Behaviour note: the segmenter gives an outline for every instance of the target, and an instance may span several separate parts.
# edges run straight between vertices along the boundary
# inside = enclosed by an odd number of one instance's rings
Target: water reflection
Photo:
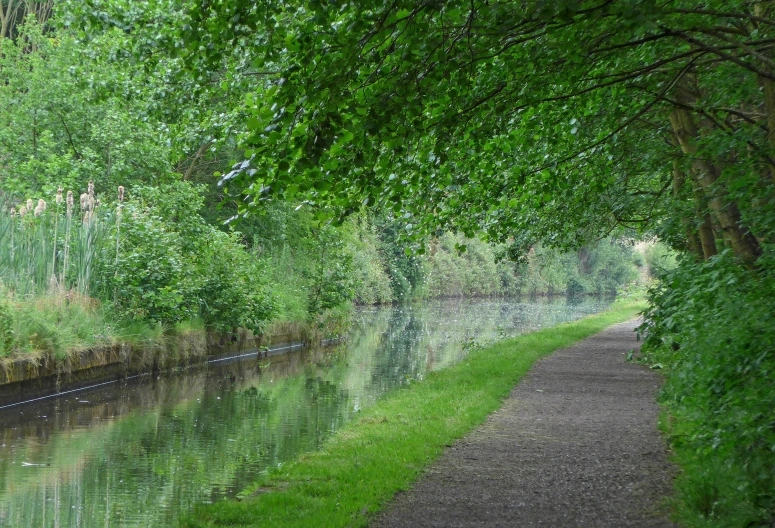
[[[425,373],[452,364],[465,355],[464,342],[490,340],[573,319],[603,309],[607,302],[591,299],[561,299],[526,302],[505,300],[441,301],[410,307],[371,308],[358,311],[348,344],[334,350],[298,351],[268,360],[249,359],[220,363],[165,379],[146,378],[121,386],[108,386],[0,413],[0,526],[92,527],[97,526],[173,526],[180,512],[188,511],[194,502],[213,501],[235,494],[261,472],[319,447],[323,441],[358,412],[395,387],[422,378]]]

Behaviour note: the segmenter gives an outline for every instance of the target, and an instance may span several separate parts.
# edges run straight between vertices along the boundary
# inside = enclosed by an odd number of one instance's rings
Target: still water
[[[170,526],[196,502],[210,502],[234,495],[262,472],[318,448],[331,434],[387,392],[459,361],[467,353],[465,343],[484,342],[567,321],[604,309],[609,301],[587,298],[572,300],[562,298],[531,301],[501,300],[445,300],[410,306],[359,309],[347,343],[333,349],[297,351],[257,361],[256,356],[212,364],[167,378],[147,377],[120,385],[116,384],[0,411],[0,527],[103,527]]]

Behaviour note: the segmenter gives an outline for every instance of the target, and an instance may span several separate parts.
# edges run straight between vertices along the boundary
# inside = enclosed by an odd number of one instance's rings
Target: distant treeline
[[[423,250],[408,253],[399,234],[400,222],[364,214],[355,215],[338,228],[317,226],[312,215],[283,204],[272,204],[271,213],[241,224],[240,228],[268,274],[268,285],[279,301],[280,317],[297,319],[322,308],[331,308],[344,301],[366,304],[402,302],[427,298],[564,294],[615,294],[618,289],[638,279],[645,264],[644,255],[633,250],[631,242],[610,239],[574,252],[563,252],[536,247],[520,262],[509,260],[508,246],[491,244],[448,232],[427,242]]]

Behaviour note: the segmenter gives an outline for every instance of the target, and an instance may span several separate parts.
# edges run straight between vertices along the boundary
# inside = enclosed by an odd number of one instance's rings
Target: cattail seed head
[[[15,207],[12,207],[10,211],[11,218],[14,219],[15,219],[17,212]]]
[[[68,191],[66,197],[66,202],[68,210],[68,211],[71,210],[74,204],[74,200],[73,193],[72,191]]]
[[[95,199],[93,194],[90,194],[87,199],[88,205],[88,210],[90,211],[94,211],[95,207]]]
[[[101,205],[101,202],[98,198],[95,203],[95,209]]]
[[[118,198],[119,202],[123,202],[124,198],[124,190],[125,192],[124,186],[119,186],[118,189]]]
[[[21,206],[19,213],[19,214],[22,219],[25,215],[26,216],[28,210],[27,210],[26,206]]]
[[[33,213],[35,217],[39,217],[41,215],[42,211],[40,205],[37,205],[34,210]]]
[[[56,204],[59,205],[62,203],[63,199],[63,189],[60,185],[57,190],[56,199]]]
[[[37,207],[40,208],[41,213],[45,212],[47,208],[47,202],[44,200],[39,198]]]
[[[27,211],[31,211],[33,209],[34,205],[33,200],[31,199],[27,199],[26,204],[26,209]]]
[[[93,180],[89,180],[88,187],[88,193],[90,197],[93,197],[94,195],[94,185]]]
[[[80,206],[83,212],[88,210],[88,196],[85,192],[80,195]]]

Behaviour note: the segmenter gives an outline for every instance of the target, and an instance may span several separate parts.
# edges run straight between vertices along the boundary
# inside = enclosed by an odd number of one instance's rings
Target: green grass
[[[538,359],[590,336],[615,323],[629,320],[646,307],[642,302],[629,302],[616,305],[609,311],[566,324],[510,339],[473,351],[461,363],[430,375],[424,380],[390,394],[336,434],[318,451],[304,455],[297,460],[272,471],[241,494],[246,499],[198,506],[181,524],[186,527],[223,526],[321,527],[365,526],[372,513],[382,508],[396,492],[408,489],[425,467],[439,457],[444,448],[482,423],[490,413],[498,409],[513,387]]]
[[[165,339],[183,336],[195,334],[206,335],[204,320],[198,317],[183,321],[169,327],[144,321],[131,321],[116,319],[112,312],[98,300],[75,292],[51,292],[39,295],[16,296],[7,294],[0,289],[0,360],[7,357],[16,358],[31,355],[52,355],[60,360],[70,355],[76,355],[85,349],[97,346],[125,343],[135,347],[169,346]]]
[[[49,354],[62,359],[72,352],[93,346],[111,343],[115,337],[115,330],[105,309],[95,299],[73,292],[21,297],[7,296],[0,289],[0,309],[3,317],[0,323],[0,331],[4,338],[0,351],[0,357],[21,356],[28,354]]]

